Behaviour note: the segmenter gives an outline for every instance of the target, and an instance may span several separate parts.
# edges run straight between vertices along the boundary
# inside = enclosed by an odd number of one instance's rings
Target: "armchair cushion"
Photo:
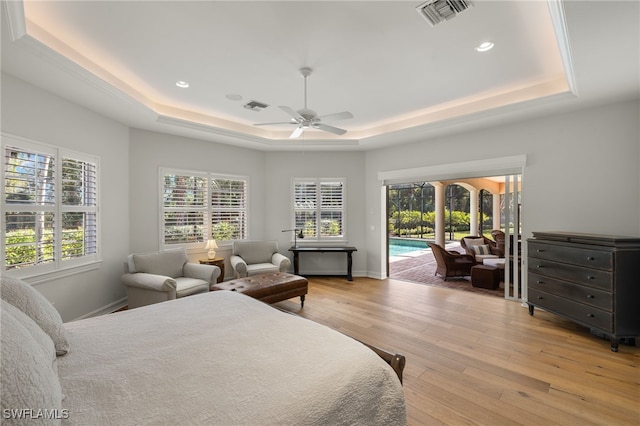
[[[215,279],[212,283],[201,279],[195,278],[183,277],[175,278],[176,292],[176,297],[178,298],[190,295],[208,291],[210,290],[210,286],[217,283]]]
[[[271,263],[272,259],[272,255],[278,251],[278,246],[276,241],[236,241],[233,245],[233,255],[239,256],[248,264]]]
[[[129,255],[129,272],[152,273],[158,275],[164,275],[173,278],[183,276],[183,268],[188,260],[185,249],[171,249],[159,252],[149,253],[141,253]]]

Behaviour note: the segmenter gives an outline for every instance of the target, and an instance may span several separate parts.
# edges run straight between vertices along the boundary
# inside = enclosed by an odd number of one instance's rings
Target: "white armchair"
[[[211,286],[217,283],[217,279],[221,272],[218,266],[189,263],[185,249],[172,249],[158,252],[129,254],[127,265],[128,272],[121,276],[121,280],[127,291],[129,309],[174,299],[198,293],[208,292]]]
[[[230,259],[230,263],[233,269],[235,278],[240,278],[272,272],[286,272],[290,269],[291,262],[289,258],[279,253],[277,241],[235,241],[233,244],[233,250]]]

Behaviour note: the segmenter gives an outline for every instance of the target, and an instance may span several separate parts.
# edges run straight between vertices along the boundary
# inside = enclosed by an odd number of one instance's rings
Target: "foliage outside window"
[[[346,239],[344,218],[345,214],[345,182],[343,178],[295,178],[293,183],[294,227],[301,230],[306,239],[316,241],[326,240],[331,241]]]
[[[163,195],[162,196],[162,245],[179,245],[200,244],[209,239],[221,241],[247,239],[247,195],[248,179],[244,177],[230,176],[174,170],[163,170],[161,174]]]
[[[54,270],[89,263],[98,259],[98,161],[95,157],[3,136],[2,209],[2,247],[3,271],[31,268],[37,270]]]

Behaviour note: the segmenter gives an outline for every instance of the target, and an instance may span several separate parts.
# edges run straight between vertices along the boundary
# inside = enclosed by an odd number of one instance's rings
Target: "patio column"
[[[479,227],[479,191],[476,189],[470,189],[470,235],[474,236],[478,236],[479,232],[478,233]]]
[[[435,227],[434,231],[435,235],[435,243],[445,248],[445,185],[439,182],[429,182],[434,186],[435,192]]]
[[[501,216],[500,199],[500,195],[501,194],[497,193],[492,194],[493,216],[493,225],[492,230],[501,230]]]

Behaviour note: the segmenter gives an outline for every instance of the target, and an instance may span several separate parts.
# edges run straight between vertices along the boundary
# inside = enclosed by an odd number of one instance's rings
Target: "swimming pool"
[[[428,249],[427,242],[426,240],[400,239],[402,238],[389,238],[389,256],[400,256],[407,253],[419,251]]]

